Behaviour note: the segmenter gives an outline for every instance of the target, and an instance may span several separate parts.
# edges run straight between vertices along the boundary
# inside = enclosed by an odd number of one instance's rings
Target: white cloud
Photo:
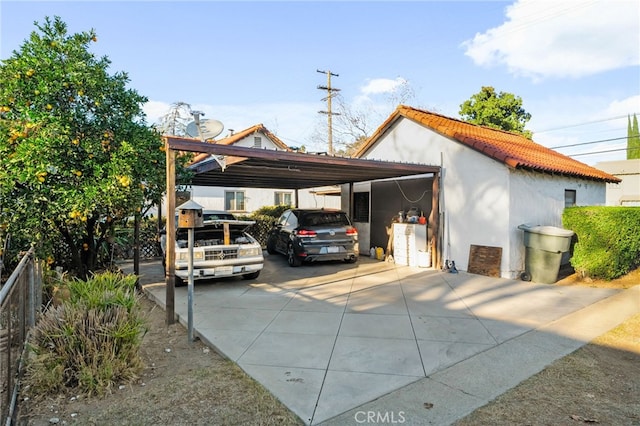
[[[378,79],[368,79],[367,84],[360,89],[362,94],[368,95],[372,95],[388,93],[392,93],[402,85],[407,83],[405,79],[399,77],[395,79],[376,78]]]
[[[608,116],[632,115],[635,114],[640,115],[640,95],[636,95],[620,100],[612,101],[603,115]]]
[[[154,124],[158,122],[161,117],[165,115],[169,111],[170,105],[169,103],[158,101],[149,101],[144,104],[142,108],[146,116],[146,122],[149,124]]]
[[[640,64],[640,50],[637,45],[640,34],[640,3],[636,0],[619,0],[615,1],[601,0],[590,1],[576,0],[545,1],[533,0],[518,0],[506,10],[507,21],[500,26],[488,30],[463,43],[466,55],[472,58],[477,65],[488,67],[505,64],[512,73],[538,79],[546,77],[578,77]]]
[[[404,103],[409,99],[404,97],[412,90],[407,79],[400,77],[394,79],[384,78],[367,79],[364,85],[360,87],[359,93],[352,98],[348,106],[353,113],[365,116],[369,125],[366,127],[374,127],[370,130],[372,131],[387,118],[399,103]]]

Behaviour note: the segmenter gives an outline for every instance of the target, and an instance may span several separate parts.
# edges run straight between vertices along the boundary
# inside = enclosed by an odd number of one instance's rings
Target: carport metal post
[[[194,228],[189,228],[188,231],[188,341],[190,344],[194,342],[193,321],[193,315],[194,273],[193,269],[194,245]]]
[[[354,214],[354,186],[353,182],[349,182],[348,185],[348,196],[349,208],[348,213],[351,220],[353,220]]]

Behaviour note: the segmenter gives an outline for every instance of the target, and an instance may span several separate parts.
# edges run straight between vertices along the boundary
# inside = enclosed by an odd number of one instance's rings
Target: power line
[[[538,25],[543,22],[548,20],[557,18],[563,15],[566,15],[579,9],[587,8],[598,2],[593,0],[589,2],[584,2],[581,4],[572,4],[568,7],[564,7],[560,4],[556,4],[556,9],[547,7],[544,11],[531,13],[527,9],[526,13],[528,20],[521,20],[521,22],[514,25],[512,20],[498,27],[501,31],[492,33],[492,38],[503,38],[510,35]],[[489,41],[485,39],[482,43],[484,44]],[[521,6],[522,10],[526,9]]]
[[[586,145],[607,142],[621,140],[636,138],[640,137],[640,135],[635,135],[633,136],[628,136],[615,138],[598,140],[594,141],[579,143],[574,144],[551,147],[548,149],[557,149],[571,147]]]
[[[529,27],[535,26],[542,22],[559,17],[560,16],[568,14],[577,10],[587,8],[596,3],[596,1],[592,0],[592,1],[580,4],[571,4],[571,6],[563,8],[561,4],[557,4],[554,6],[560,6],[555,9],[551,8],[546,8],[541,13],[537,11],[534,13],[528,13],[529,20],[516,25],[511,25],[508,31],[503,31],[499,36],[503,36],[523,30]]]
[[[619,149],[615,149],[599,151],[585,153],[568,155],[570,157],[599,154],[614,152],[625,151],[629,151],[633,149],[639,149],[637,148],[621,148]]]
[[[638,113],[634,112],[627,115],[618,116],[609,118],[590,121],[575,124],[559,127],[547,129],[540,131],[534,131],[534,134],[538,134],[543,133],[550,132],[558,130],[562,130],[575,127],[592,124],[615,120],[628,117],[630,115],[634,115]]]

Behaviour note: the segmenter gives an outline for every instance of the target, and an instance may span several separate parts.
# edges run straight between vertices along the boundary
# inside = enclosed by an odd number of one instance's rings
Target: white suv
[[[193,274],[195,280],[234,276],[241,276],[245,279],[256,279],[265,265],[261,245],[245,230],[256,222],[236,220],[229,212],[221,212],[213,217],[220,217],[220,219],[204,220],[204,227],[194,229]],[[184,285],[188,279],[188,229],[179,228],[176,233],[175,272],[175,286]],[[207,219],[211,212],[204,211],[204,218]],[[225,228],[227,234],[225,239]]]

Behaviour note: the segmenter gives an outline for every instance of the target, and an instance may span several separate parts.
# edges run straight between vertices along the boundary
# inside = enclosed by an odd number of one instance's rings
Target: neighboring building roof
[[[512,168],[529,170],[546,173],[559,174],[609,182],[619,182],[619,179],[603,171],[580,162],[534,142],[521,135],[469,123],[424,110],[402,105],[400,105],[353,156],[360,157],[377,142],[393,123],[402,118],[406,118],[432,130],[466,145],[471,148]]]
[[[272,133],[262,124],[257,124],[253,126],[237,133],[234,133],[222,139],[216,140],[215,143],[219,144],[228,145],[232,145],[238,141],[254,133],[260,132],[266,135],[279,149],[287,151],[292,151],[288,146]]]
[[[221,139],[215,139],[206,141],[206,143],[225,145],[232,145],[252,134],[257,133],[261,133],[268,137],[278,149],[286,151],[292,151],[288,146],[272,133],[262,124],[257,124],[253,126],[237,133],[234,133]],[[210,154],[202,153],[196,155],[190,164],[194,164],[209,158]]]

